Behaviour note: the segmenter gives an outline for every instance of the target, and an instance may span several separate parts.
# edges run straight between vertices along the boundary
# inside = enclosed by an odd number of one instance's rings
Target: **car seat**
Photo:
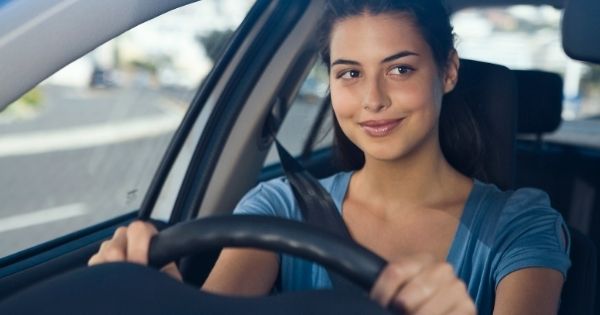
[[[561,120],[563,93],[563,81],[559,74],[536,70],[514,70],[518,88],[518,139],[516,145],[517,149],[516,182],[516,187],[535,187],[543,190],[551,196],[552,204],[567,219],[571,205],[571,195],[573,184],[573,165],[569,159],[571,155],[561,146],[551,145],[543,141],[544,135],[555,132],[561,124]]]
[[[594,0],[571,0],[566,2],[563,18],[562,27],[562,35],[563,47],[568,56],[576,60],[585,61],[600,64],[600,41],[597,40],[600,29],[600,23],[597,18],[600,13],[600,1]],[[594,287],[597,282],[596,277],[590,273],[581,277],[587,276],[589,281],[593,281]],[[583,292],[584,288],[575,288],[588,298],[588,293]],[[575,262],[572,269],[576,269]],[[590,296],[594,299],[594,292]],[[567,280],[567,287],[570,280]],[[582,281],[582,286],[586,283]]]
[[[600,1],[594,0],[570,0],[565,2],[565,6],[562,27],[562,41],[563,47],[567,55],[576,60],[591,62],[598,64],[600,63],[600,41],[598,41],[598,35],[600,32],[600,23],[597,18],[600,14]]]
[[[459,80],[454,90],[445,96],[441,115],[460,113],[468,110],[472,112],[474,116],[482,136],[482,141],[485,146],[483,154],[480,160],[485,175],[478,179],[488,182],[493,183],[502,189],[508,189],[514,187],[515,171],[515,148],[517,105],[517,94],[516,81],[513,73],[507,68],[503,66],[484,62],[461,59],[459,71]],[[461,145],[459,138],[456,145]],[[466,152],[471,148],[465,148]]]
[[[567,279],[563,287],[559,312],[560,315],[575,314],[594,314],[596,292],[597,272],[597,252],[595,244],[585,235],[576,229],[570,227],[571,241],[570,256],[572,264],[567,274]]]
[[[569,191],[571,187],[562,187],[566,183],[573,183],[565,179],[570,173],[564,160],[564,152],[555,152],[545,148],[542,139],[542,134],[553,132],[560,126],[562,109],[562,78],[557,74],[549,72],[534,70],[518,70],[514,72],[517,79],[519,100],[518,119],[518,133],[522,135],[536,135],[533,143],[523,143],[519,147],[519,152],[517,162],[518,174],[518,184],[542,188],[552,196],[563,196],[565,191]],[[559,314],[593,314],[596,291],[597,256],[595,245],[587,236],[574,227],[570,226],[571,241],[570,256],[572,264],[562,291]],[[554,204],[555,198],[553,198],[553,206],[561,209]]]

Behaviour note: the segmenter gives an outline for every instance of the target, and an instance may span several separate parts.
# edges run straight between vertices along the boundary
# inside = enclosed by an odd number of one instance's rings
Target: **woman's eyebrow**
[[[331,66],[338,65],[338,64],[355,65],[360,65],[360,63],[356,61],[344,59],[338,59],[333,62],[332,62]]]
[[[392,55],[385,58],[380,62],[383,63],[381,64],[390,62],[395,60],[398,59],[409,56],[418,56],[420,55],[416,53],[411,51],[402,51],[400,52]],[[340,65],[338,64],[351,65],[360,65],[360,63],[356,61],[352,60],[344,59],[338,59],[331,63],[331,66]]]
[[[400,52],[395,54],[387,57],[382,60],[381,63],[387,63],[395,60],[398,59],[409,56],[418,56],[420,55],[416,53],[411,51],[402,51]]]

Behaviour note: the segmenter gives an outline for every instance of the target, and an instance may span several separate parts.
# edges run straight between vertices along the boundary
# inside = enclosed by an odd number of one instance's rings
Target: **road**
[[[183,116],[187,103],[159,91],[143,89],[133,90],[77,90],[54,87],[43,87],[43,103],[34,115],[12,114],[0,121],[0,208],[0,257],[100,222],[138,208],[145,192],[175,129]]]

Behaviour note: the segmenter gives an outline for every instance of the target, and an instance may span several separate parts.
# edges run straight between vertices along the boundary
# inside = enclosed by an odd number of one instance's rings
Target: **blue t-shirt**
[[[528,267],[541,267],[559,270],[565,278],[570,264],[568,231],[560,214],[551,207],[547,194],[540,190],[529,188],[519,189],[511,193],[508,199],[502,197],[505,192],[500,191],[496,186],[475,180],[474,185],[467,199],[460,222],[446,260],[454,267],[455,272],[465,283],[481,314],[488,314],[492,312],[495,299],[495,289],[502,279],[511,272]],[[291,189],[285,178],[278,178],[260,184],[245,195],[235,209],[233,214],[254,214],[274,216],[301,221],[301,212],[297,205]],[[281,287],[283,291],[292,291],[331,288],[332,284],[325,269],[315,263],[286,255],[281,255]],[[319,181],[331,195],[339,211],[343,211],[342,206],[352,172],[343,172]]]

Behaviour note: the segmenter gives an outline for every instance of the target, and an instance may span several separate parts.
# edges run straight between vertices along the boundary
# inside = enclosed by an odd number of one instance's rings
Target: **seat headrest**
[[[560,126],[563,103],[563,81],[560,75],[554,73],[535,70],[514,70],[517,81],[518,93],[518,133],[530,133],[539,134],[553,132]]]
[[[470,110],[474,115],[482,137],[482,141],[485,146],[484,155],[481,160],[487,178],[479,179],[493,183],[504,189],[512,188],[514,180],[515,164],[514,143],[516,135],[517,93],[516,80],[512,71],[503,66],[483,62],[461,59],[458,83],[454,90],[445,97],[442,113],[451,109],[453,111]],[[460,145],[461,140],[457,138],[457,145]],[[466,152],[470,148],[464,148]]]
[[[563,17],[562,26],[562,38],[563,48],[568,56],[574,59],[596,63],[600,63],[600,42],[599,38],[600,30],[600,0],[568,0],[566,4]]]

